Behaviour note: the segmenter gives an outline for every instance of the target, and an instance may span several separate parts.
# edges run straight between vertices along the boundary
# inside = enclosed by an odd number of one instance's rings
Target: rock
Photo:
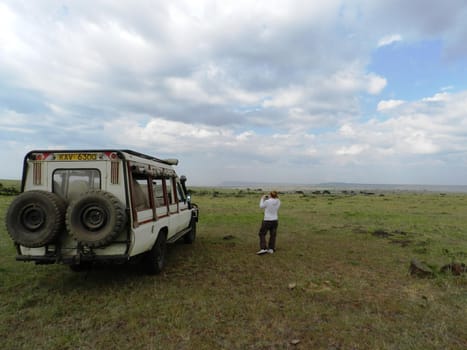
[[[223,237],[223,240],[231,240],[235,239],[235,236],[231,235],[227,235]]]
[[[434,274],[431,268],[426,265],[426,264],[415,259],[412,259],[410,265],[409,269],[409,273],[414,276],[421,277],[432,277]]]
[[[288,286],[289,289],[292,290],[296,288],[296,283],[289,283]]]
[[[290,344],[294,345],[298,345],[300,342],[300,340],[298,339],[294,339],[290,341]]]

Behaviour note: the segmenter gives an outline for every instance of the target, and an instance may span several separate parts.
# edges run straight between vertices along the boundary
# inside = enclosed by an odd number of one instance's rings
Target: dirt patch
[[[399,230],[395,230],[391,232],[388,231],[383,229],[377,229],[371,234],[376,237],[388,239],[391,244],[397,244],[401,246],[401,247],[405,247],[413,243],[413,240],[405,238],[409,235],[407,232]]]
[[[358,227],[356,227],[352,229],[353,234],[354,233],[361,234],[367,234],[368,232],[368,230],[360,226]]]
[[[405,247],[412,243],[414,241],[407,239],[392,239],[391,238],[390,243],[394,244],[398,244],[402,247]]]
[[[373,236],[383,238],[387,238],[391,236],[393,236],[393,234],[383,229],[376,229],[372,234]]]

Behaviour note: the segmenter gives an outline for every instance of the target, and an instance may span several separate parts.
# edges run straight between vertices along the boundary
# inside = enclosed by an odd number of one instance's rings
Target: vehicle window
[[[174,193],[173,185],[172,182],[172,178],[166,178],[165,184],[166,182],[167,195],[169,202],[169,204],[175,204]]]
[[[153,182],[153,192],[155,204],[156,208],[166,206],[166,203],[163,191],[162,179],[154,179]]]
[[[134,203],[137,211],[141,211],[143,210],[150,209],[149,193],[148,178],[133,178],[133,187],[132,191],[133,195]]]
[[[101,181],[100,172],[96,169],[59,169],[54,171],[53,176],[53,186],[52,191],[67,199],[72,199],[84,192],[94,189],[101,189]]]
[[[180,183],[177,182],[178,198],[179,202],[184,202],[186,201],[185,196],[185,194],[182,187]]]

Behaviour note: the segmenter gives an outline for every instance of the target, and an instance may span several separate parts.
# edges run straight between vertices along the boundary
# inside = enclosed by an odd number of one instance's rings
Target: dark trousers
[[[277,220],[269,221],[263,220],[262,224],[259,231],[260,244],[260,248],[263,249],[271,249],[275,250],[276,236],[278,226],[278,222]],[[268,245],[266,242],[266,235],[268,231],[270,235]]]

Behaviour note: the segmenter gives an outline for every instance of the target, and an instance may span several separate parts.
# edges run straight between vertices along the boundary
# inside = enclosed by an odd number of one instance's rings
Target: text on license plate
[[[97,154],[95,153],[65,153],[61,154],[55,154],[55,159],[58,161],[90,161],[97,160]]]

